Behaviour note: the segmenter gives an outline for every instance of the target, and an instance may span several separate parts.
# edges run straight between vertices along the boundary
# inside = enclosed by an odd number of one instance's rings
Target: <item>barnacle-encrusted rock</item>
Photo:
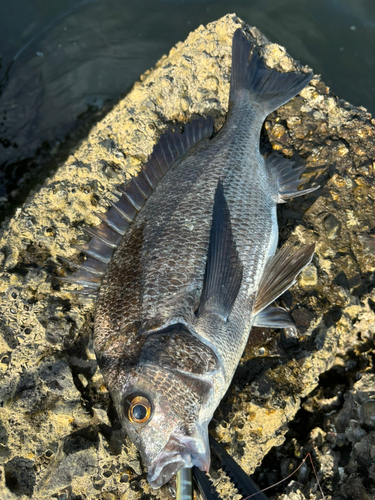
[[[161,500],[172,496],[168,487],[152,492],[146,481],[146,473],[137,452],[120,427],[96,363],[90,340],[94,303],[91,299],[81,299],[60,287],[55,278],[66,273],[57,256],[80,261],[72,245],[85,240],[82,226],[100,223],[94,212],[107,209],[106,197],[113,198],[116,186],[144,163],[161,133],[171,121],[185,122],[195,115],[213,115],[217,130],[223,122],[228,102],[232,34],[243,23],[233,14],[205,27],[201,26],[147,72],[128,94],[92,131],[54,175],[29,199],[4,226],[0,242],[0,498],[9,500],[33,498],[137,499],[152,494]],[[279,207],[280,238],[305,244],[316,241],[316,256],[281,302],[290,309],[301,334],[299,342],[274,332],[255,329],[230,389],[214,417],[210,430],[250,474],[273,446],[282,444],[287,430],[303,399],[316,389],[320,375],[335,367],[343,367],[352,359],[362,359],[357,372],[370,369],[375,325],[373,283],[375,267],[374,207],[375,123],[366,111],[337,100],[317,75],[301,94],[267,118],[261,146],[267,154],[272,149],[307,164],[306,178],[318,181],[323,189]],[[354,386],[341,389],[347,395],[344,406],[339,397],[325,407],[318,396],[305,400],[305,405],[321,404],[321,412],[336,412],[329,422],[337,436],[328,438],[328,429],[314,428],[308,440],[318,462],[327,498],[339,498],[346,486],[375,498],[373,455],[375,426],[375,400],[372,375],[367,375]],[[268,64],[289,72],[298,66],[282,47],[270,43],[254,27],[249,32],[263,49]],[[234,498],[218,470],[214,479],[219,484],[224,498]],[[299,475],[299,486],[315,490],[315,484]],[[342,448],[351,458],[339,467]],[[365,487],[361,481],[362,467],[368,468]]]

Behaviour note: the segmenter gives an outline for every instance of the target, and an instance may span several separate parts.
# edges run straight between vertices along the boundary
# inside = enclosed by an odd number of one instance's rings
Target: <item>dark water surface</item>
[[[234,12],[248,24],[257,26],[270,40],[285,46],[291,55],[314,69],[339,97],[375,112],[375,2],[371,0],[165,0],[13,0],[9,2],[2,0],[0,7],[0,219],[14,211],[31,189],[47,175],[89,129],[118,99],[124,95],[141,73],[150,67],[177,42],[185,39],[189,32],[230,12]]]

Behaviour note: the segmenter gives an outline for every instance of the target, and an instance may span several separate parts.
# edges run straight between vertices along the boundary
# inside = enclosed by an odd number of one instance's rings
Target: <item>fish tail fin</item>
[[[247,89],[256,101],[264,103],[265,111],[267,115],[296,96],[311,80],[313,73],[298,73],[294,72],[282,73],[266,66],[263,58],[255,47],[250,58],[252,44],[246,37],[241,29],[237,29],[233,35],[232,52],[232,65],[230,95],[230,101],[235,101],[238,90]]]

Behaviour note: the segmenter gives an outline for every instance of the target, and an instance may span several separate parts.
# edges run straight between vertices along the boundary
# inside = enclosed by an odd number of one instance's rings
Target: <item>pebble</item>
[[[330,214],[324,220],[324,225],[326,234],[328,239],[333,240],[337,238],[340,234],[341,230],[341,224],[340,222],[334,215]]]

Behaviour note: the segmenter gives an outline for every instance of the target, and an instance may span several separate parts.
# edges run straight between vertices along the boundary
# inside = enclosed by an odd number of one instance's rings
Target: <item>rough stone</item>
[[[107,210],[106,196],[113,199],[116,186],[138,170],[169,123],[184,122],[197,115],[213,115],[217,130],[224,120],[228,102],[232,34],[243,23],[234,15],[228,15],[216,22],[198,28],[164,57],[136,83],[130,92],[91,132],[53,176],[3,225],[0,243],[0,498],[12,500],[59,498],[111,499],[172,498],[173,484],[152,492],[146,481],[146,471],[134,446],[122,430],[97,367],[90,337],[95,302],[79,298],[60,286],[55,278],[66,273],[57,256],[81,261],[72,245],[87,240],[81,227],[100,223],[94,212]],[[280,303],[290,310],[301,332],[297,343],[274,331],[254,331],[231,386],[214,417],[209,429],[249,474],[264,461],[257,473],[260,485],[265,477],[277,479],[298,465],[307,449],[313,454],[326,499],[375,498],[373,365],[375,320],[374,305],[375,238],[371,235],[374,227],[375,122],[364,108],[356,108],[337,99],[317,74],[303,93],[268,117],[262,136],[262,149],[266,154],[272,150],[307,165],[306,178],[320,183],[321,189],[309,196],[295,199],[279,208],[280,237],[301,244],[316,243],[316,256],[295,286],[281,297]],[[250,29],[251,35],[263,51],[269,65],[288,72],[299,66],[282,47],[269,42],[255,27]],[[302,467],[282,498],[319,499],[315,478]],[[212,470],[224,500],[234,497],[221,470]],[[300,425],[307,432],[292,432],[302,410],[313,419]],[[267,472],[267,457],[273,460],[273,472]],[[329,385],[334,393],[325,394]]]

